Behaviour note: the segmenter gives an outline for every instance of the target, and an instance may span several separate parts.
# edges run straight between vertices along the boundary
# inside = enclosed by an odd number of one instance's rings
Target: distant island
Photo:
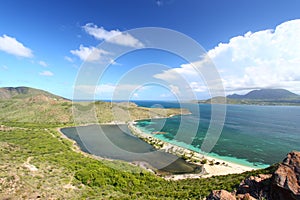
[[[258,90],[253,90],[244,95],[235,94],[229,95],[226,98],[226,103],[229,104],[235,104],[256,105],[288,105],[299,106],[300,104],[300,95],[298,95],[287,90],[283,89],[260,89]],[[213,103],[214,104],[223,103],[224,101],[224,97],[213,97],[213,98],[205,100],[201,100],[193,101],[200,104],[209,104]]]

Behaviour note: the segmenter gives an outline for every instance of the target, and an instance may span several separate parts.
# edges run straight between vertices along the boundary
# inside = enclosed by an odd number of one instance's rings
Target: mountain
[[[9,121],[20,122],[45,123],[72,123],[72,108],[71,101],[62,97],[55,95],[45,91],[33,88],[27,87],[4,87],[0,89],[0,121],[3,122]]]
[[[244,95],[235,94],[231,95],[226,96],[226,102],[228,104],[236,104],[257,105],[300,105],[300,95],[298,95],[287,90],[283,89],[262,89],[258,90],[254,90]],[[214,97],[214,98],[203,100],[196,101],[196,103],[209,104],[222,104],[225,102],[225,98],[223,97]]]
[[[228,95],[227,98],[234,99],[242,99],[261,100],[283,100],[300,99],[300,95],[298,95],[287,90],[283,89],[262,89],[258,90],[254,90],[244,95],[232,94],[234,95]]]
[[[15,99],[25,99],[30,98],[34,99],[36,98],[40,100],[44,100],[49,101],[51,100],[56,101],[60,100],[62,101],[66,101],[68,100],[64,98],[50,93],[45,91],[28,87],[2,87],[4,88],[0,88],[0,100]]]

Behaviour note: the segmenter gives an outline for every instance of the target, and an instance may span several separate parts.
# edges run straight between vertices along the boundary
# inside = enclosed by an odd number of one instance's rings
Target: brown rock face
[[[276,171],[272,174],[261,174],[257,176],[251,176],[241,182],[236,192],[237,193],[230,193],[224,190],[216,190],[211,193],[207,198],[209,200],[252,200],[256,199],[279,200],[300,200],[300,152],[290,152],[287,156],[283,162],[279,165]]]
[[[272,195],[272,199],[277,200],[300,200],[300,152],[290,152],[287,157],[274,173],[273,177],[271,193]]]
[[[257,176],[251,176],[248,178],[242,181],[239,186],[237,192],[237,194],[243,194],[239,196],[246,196],[246,194],[250,196],[254,199],[268,198],[270,178],[273,176],[270,174],[261,174]]]
[[[210,200],[236,200],[236,199],[235,195],[234,195],[229,192],[225,190],[215,190],[213,191],[212,191],[210,195],[205,199]]]

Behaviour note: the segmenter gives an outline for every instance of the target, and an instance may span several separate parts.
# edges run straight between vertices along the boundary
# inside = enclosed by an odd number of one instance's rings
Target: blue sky
[[[143,27],[160,27],[174,30],[184,34],[196,41],[207,51],[207,55],[212,61],[218,72],[224,86],[226,94],[236,93],[244,93],[252,89],[263,88],[285,88],[300,94],[300,41],[298,37],[300,33],[300,1],[296,0],[287,1],[233,0],[222,1],[216,0],[184,1],[168,0],[104,1],[100,0],[94,1],[60,1],[56,0],[46,1],[2,0],[0,8],[0,87],[15,86],[26,86],[43,89],[68,98],[73,98],[73,92],[83,92],[82,98],[86,97],[84,93],[92,94],[101,99],[109,99],[117,90],[120,94],[127,91],[131,99],[173,99],[184,94],[177,85],[181,80],[170,79],[171,75],[175,73],[182,79],[193,94],[200,99],[210,97],[204,80],[199,80],[199,75],[191,73],[191,66],[182,57],[160,50],[148,49],[133,51],[114,60],[109,59],[113,53],[97,46],[103,41],[121,48],[129,47],[140,48],[144,47],[147,38],[143,41],[133,35],[121,32]],[[96,64],[101,59],[112,63],[93,88],[86,84],[78,85],[76,81],[83,63],[91,63]],[[148,79],[154,84],[143,85],[138,81]],[[123,36],[117,40],[111,39],[119,34]],[[86,56],[93,50],[93,56]],[[148,63],[159,63],[154,66]],[[136,72],[129,76],[132,71]]]

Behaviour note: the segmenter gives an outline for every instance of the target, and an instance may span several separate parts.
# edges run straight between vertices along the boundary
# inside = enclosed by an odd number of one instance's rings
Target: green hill
[[[3,122],[29,123],[56,124],[72,124],[76,121],[76,124],[98,123],[105,123],[114,121],[117,122],[126,122],[141,119],[157,117],[167,117],[171,115],[184,114],[190,113],[187,110],[175,109],[148,108],[140,107],[133,103],[119,103],[103,102],[99,101],[95,102],[73,102],[69,100],[42,90],[25,87],[19,87],[15,88],[9,87],[4,88],[0,88],[0,121]]]

